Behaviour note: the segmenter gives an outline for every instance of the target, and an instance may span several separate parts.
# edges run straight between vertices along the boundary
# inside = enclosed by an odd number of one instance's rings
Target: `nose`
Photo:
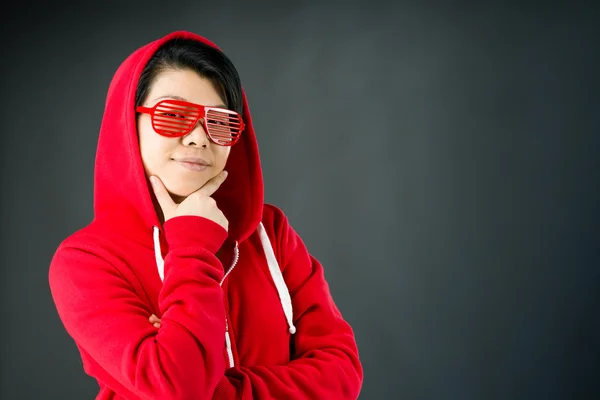
[[[183,136],[183,144],[187,146],[197,146],[206,147],[210,144],[210,140],[207,134],[204,129],[203,123],[203,119],[201,118],[194,127],[187,135]]]

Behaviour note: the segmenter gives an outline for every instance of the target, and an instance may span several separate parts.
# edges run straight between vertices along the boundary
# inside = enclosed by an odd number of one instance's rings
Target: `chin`
[[[170,176],[163,181],[169,193],[173,196],[180,198],[185,198],[199,189],[206,184],[209,180],[213,178],[213,173],[201,173],[199,176],[179,175]]]
[[[175,185],[169,186],[169,193],[174,196],[182,198],[188,197],[188,196],[196,191],[200,188],[202,187],[205,182],[202,182],[195,185]]]

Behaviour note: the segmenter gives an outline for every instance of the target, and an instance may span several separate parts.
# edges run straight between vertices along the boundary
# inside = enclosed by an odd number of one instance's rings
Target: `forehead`
[[[148,98],[148,103],[152,104],[156,103],[158,98],[176,98],[202,105],[218,105],[224,102],[210,80],[189,69],[169,69],[159,73],[153,83]]]

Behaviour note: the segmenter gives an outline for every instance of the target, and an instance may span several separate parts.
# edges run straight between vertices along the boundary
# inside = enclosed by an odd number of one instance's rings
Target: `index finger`
[[[219,188],[226,178],[228,174],[227,170],[222,172],[205,183],[201,188],[196,192],[206,196],[211,196]]]

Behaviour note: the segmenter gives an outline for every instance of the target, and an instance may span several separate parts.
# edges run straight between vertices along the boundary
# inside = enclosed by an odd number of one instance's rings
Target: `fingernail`
[[[150,179],[151,184],[154,189],[156,188],[156,183],[157,185],[156,178],[155,176],[152,176],[148,179]]]

